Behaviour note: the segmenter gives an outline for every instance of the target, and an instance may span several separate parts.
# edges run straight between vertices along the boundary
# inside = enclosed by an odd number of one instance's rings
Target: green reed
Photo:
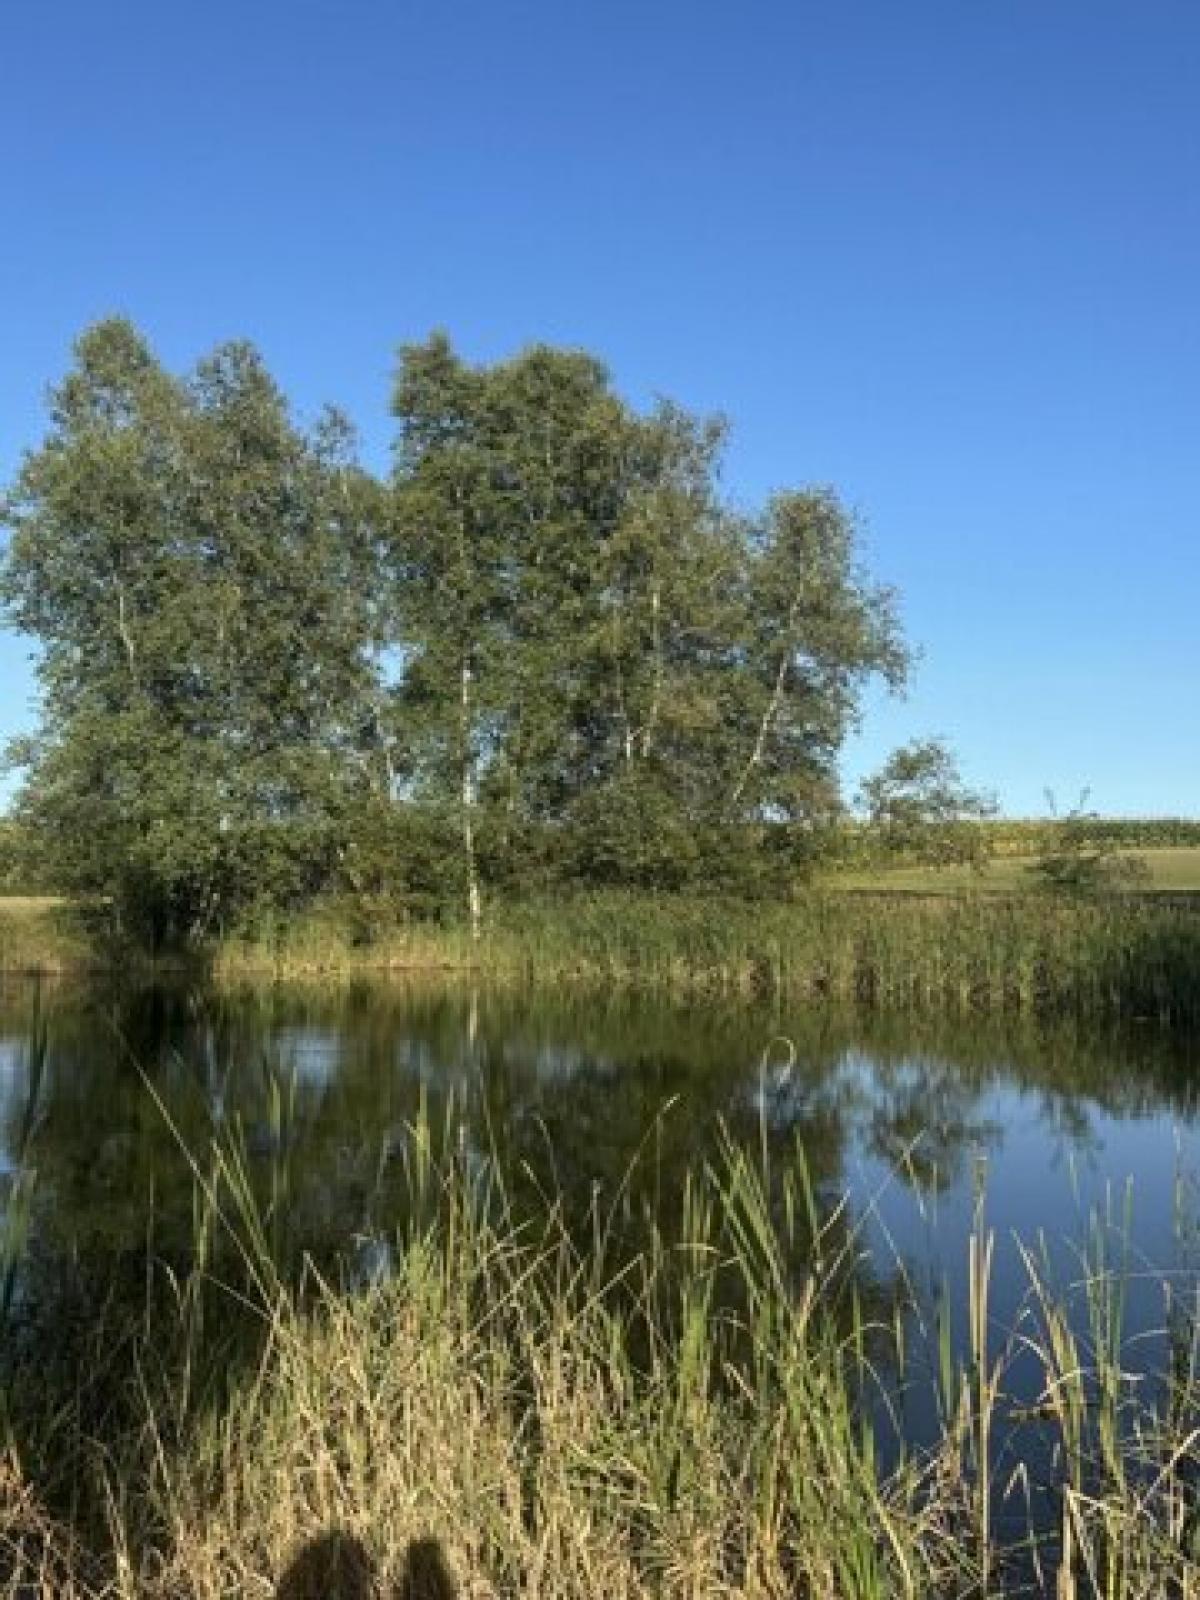
[[[782,904],[613,893],[539,901],[494,902],[482,942],[476,947],[463,927],[415,923],[381,930],[374,939],[352,944],[335,917],[280,926],[273,941],[233,940],[216,952],[216,967],[227,975],[268,971],[283,975],[361,970],[470,970],[500,981],[606,984],[685,992],[813,996],[888,1008],[1149,1018],[1186,1025],[1200,1021],[1200,912],[1121,896],[1076,901],[1039,895],[906,897],[863,894],[813,893]]]
[[[816,890],[777,902],[625,893],[565,894],[552,900],[496,898],[488,904],[483,939],[476,944],[462,923],[379,918],[367,924],[353,908],[335,904],[261,920],[187,959],[221,975],[326,976],[361,972],[476,973],[498,982],[612,985],[682,993],[794,995],[890,1009],[1151,1019],[1185,1026],[1200,1023],[1200,909],[1147,896],[1057,897],[1045,894],[920,896]],[[67,910],[0,914],[0,971],[59,970],[104,965],[104,941],[55,931]]]

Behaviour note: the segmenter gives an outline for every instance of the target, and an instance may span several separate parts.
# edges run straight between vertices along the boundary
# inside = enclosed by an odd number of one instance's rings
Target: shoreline
[[[730,998],[777,995],[890,1009],[1049,1015],[1072,1013],[1200,1027],[1200,916],[1171,898],[1054,899],[1048,896],[910,896],[856,891],[816,891],[792,901],[742,901],[613,893],[493,903],[483,938],[477,945],[461,922],[364,924],[351,907],[325,906],[290,916],[276,915],[196,953],[152,955],[122,946],[101,951],[68,905],[25,901],[20,911],[0,911],[0,976],[14,980],[192,976],[217,982],[421,977],[494,983],[624,988]]]

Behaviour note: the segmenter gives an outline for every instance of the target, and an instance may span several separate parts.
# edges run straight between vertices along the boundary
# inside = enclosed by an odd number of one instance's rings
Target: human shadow
[[[457,1600],[457,1587],[447,1565],[440,1543],[436,1538],[427,1537],[410,1542],[395,1593],[396,1600]]]
[[[276,1587],[275,1600],[382,1600],[385,1592],[379,1580],[376,1566],[360,1539],[344,1530],[332,1529],[312,1539],[294,1555]],[[457,1589],[437,1538],[423,1538],[410,1542],[394,1586],[387,1591],[390,1600],[456,1600]]]

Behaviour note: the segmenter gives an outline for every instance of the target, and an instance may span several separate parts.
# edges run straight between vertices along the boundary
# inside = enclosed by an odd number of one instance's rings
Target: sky
[[[746,505],[781,487],[831,483],[860,519],[867,567],[898,590],[908,635],[923,653],[905,700],[871,696],[844,765],[848,788],[907,738],[940,734],[957,749],[964,774],[1018,816],[1074,805],[1083,789],[1104,813],[1200,815],[1200,626],[1200,7],[1192,0],[476,0],[128,0],[7,0],[0,107],[0,484],[46,431],[45,397],[82,327],[112,311],[129,315],[179,371],[225,337],[252,338],[303,417],[334,401],[356,419],[369,465],[388,464],[388,390],[397,346],[442,326],[472,360],[497,359],[535,340],[586,347],[606,359],[619,390],[640,405],[659,393],[730,420],[725,490]],[[28,727],[35,712],[29,641],[0,632],[0,737]]]

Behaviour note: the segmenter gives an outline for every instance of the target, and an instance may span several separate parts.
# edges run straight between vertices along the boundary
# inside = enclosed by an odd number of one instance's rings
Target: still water
[[[991,1309],[997,1331],[1017,1326],[1030,1301],[1016,1239],[1043,1248],[1063,1286],[1080,1278],[1079,1250],[1099,1237],[1127,1263],[1129,1359],[1151,1361],[1164,1320],[1164,1285],[1182,1299],[1195,1292],[1200,1171],[1200,1040],[1148,1030],[1028,1029],[1009,1022],[892,1020],[814,1008],[676,1005],[657,999],[409,987],[397,985],[43,989],[37,1002],[49,1029],[44,1053],[30,1045],[36,995],[25,983],[0,987],[0,1218],[21,1211],[23,1249],[5,1297],[36,1322],[39,1298],[136,1292],[148,1258],[185,1261],[194,1226],[192,1164],[218,1138],[235,1134],[272,1210],[273,1240],[285,1264],[308,1256],[361,1275],[385,1271],[405,1189],[396,1160],[418,1108],[456,1119],[463,1140],[534,1210],[551,1191],[581,1231],[603,1213],[627,1231],[631,1247],[651,1217],[670,1236],[688,1172],[717,1157],[723,1132],[785,1160],[800,1148],[821,1203],[852,1243],[857,1272],[881,1308],[905,1295],[946,1300],[956,1343],[965,1342],[968,1236],[981,1219],[997,1238]],[[904,1425],[918,1437],[929,1420],[918,1411]]]

